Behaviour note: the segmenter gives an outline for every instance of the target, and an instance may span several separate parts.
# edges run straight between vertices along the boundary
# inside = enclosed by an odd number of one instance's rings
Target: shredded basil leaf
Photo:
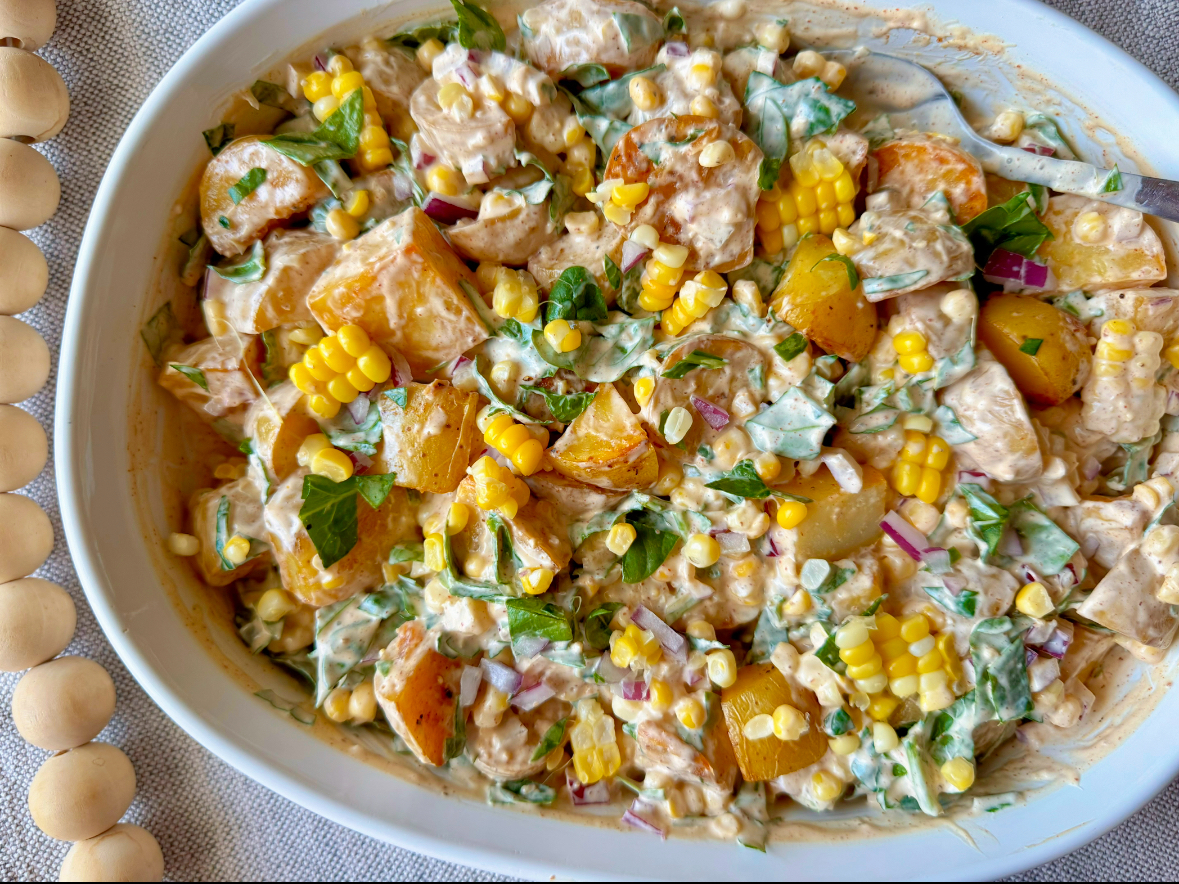
[[[203,370],[192,366],[180,364],[171,364],[170,367],[182,374],[189,380],[208,392],[209,388],[207,379]]]
[[[859,285],[860,281],[860,277],[857,269],[850,257],[836,253],[828,255],[821,259],[811,268],[812,272],[822,263],[829,261],[833,261],[838,262],[844,265],[848,278],[850,289],[854,291]]]
[[[234,139],[235,131],[235,124],[223,122],[219,125],[202,133],[205,141],[212,155],[216,156]]]
[[[662,372],[661,377],[672,379],[683,379],[692,369],[701,368],[713,370],[719,369],[728,364],[728,360],[705,351],[693,350],[668,369]]]
[[[607,316],[607,306],[605,300],[591,273],[582,266],[573,266],[564,270],[550,289],[546,312],[546,323],[560,319],[573,320],[586,320],[594,322],[605,320]]]
[[[1038,352],[1043,342],[1043,339],[1033,338],[1028,338],[1020,345],[1019,350],[1028,355],[1035,356]]]
[[[622,557],[623,575],[623,582],[630,584],[639,583],[651,576],[664,562],[671,553],[680,538],[675,532],[665,529],[663,522],[645,511],[630,514],[627,519],[636,531],[636,538]]]
[[[267,263],[262,240],[257,240],[250,251],[234,262],[218,266],[210,265],[211,269],[221,277],[236,284],[242,284],[256,282],[264,278],[267,268]]]
[[[1031,201],[1032,193],[1024,190],[1002,204],[989,208],[963,225],[962,229],[975,247],[976,261],[980,267],[984,265],[992,252],[999,247],[1031,259],[1044,241],[1054,238],[1052,232],[1037,216]]]
[[[348,159],[355,156],[359,147],[359,139],[364,120],[363,90],[354,90],[341,104],[313,133],[286,133],[263,139],[262,143],[305,166],[314,166],[322,161]]]
[[[497,20],[488,12],[473,3],[468,3],[463,0],[450,0],[458,18],[457,39],[463,48],[490,51],[504,51],[506,47],[506,37]]]
[[[807,349],[808,342],[805,336],[799,332],[795,332],[785,339],[774,346],[774,352],[781,357],[784,361],[789,362]]]
[[[522,385],[520,389],[524,391],[542,396],[545,400],[546,406],[555,420],[568,424],[572,421],[586,409],[596,396],[596,392],[584,392],[569,394],[563,394],[551,391],[544,388],[531,385]]]

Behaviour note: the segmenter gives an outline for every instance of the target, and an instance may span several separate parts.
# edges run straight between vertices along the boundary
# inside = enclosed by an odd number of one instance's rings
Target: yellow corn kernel
[[[644,275],[650,282],[657,285],[675,287],[680,281],[683,274],[682,267],[671,267],[655,258],[651,258],[644,266]]]
[[[649,691],[648,703],[652,710],[661,713],[666,711],[671,707],[672,699],[672,692],[670,687],[667,682],[660,679],[655,679],[650,682]]]
[[[320,352],[327,366],[336,372],[346,372],[356,364],[354,357],[350,356],[340,342],[337,335],[330,335],[322,340],[318,346]]]
[[[325,219],[325,226],[328,234],[340,241],[348,241],[355,238],[359,233],[360,228],[355,218],[342,209],[337,208],[330,210]]]
[[[917,660],[907,651],[896,657],[889,659],[885,666],[885,671],[890,679],[904,677],[916,673],[917,667]]]
[[[577,169],[573,176],[572,187],[573,191],[579,196],[584,196],[595,188],[595,181],[592,171],[587,167]]]
[[[882,642],[878,644],[878,649],[886,661],[891,661],[903,656],[908,653],[908,645],[910,644],[900,637],[900,626],[898,624],[892,637],[886,639]],[[894,623],[896,623],[895,618],[892,618]],[[878,613],[877,618],[881,617]]]
[[[779,217],[780,224],[784,226],[795,223],[799,216],[798,208],[795,200],[791,193],[781,194],[773,201],[777,209]]]
[[[903,640],[911,644],[919,641],[930,634],[930,625],[928,620],[923,614],[917,613],[907,617],[901,622],[900,635]]]
[[[337,373],[325,361],[322,353],[317,346],[311,346],[304,354],[302,363],[313,378],[318,381],[328,381]]]
[[[345,211],[354,218],[362,217],[369,210],[370,204],[370,198],[369,191],[365,189],[357,189],[351,195],[345,207]]]
[[[337,77],[346,73],[352,72],[354,68],[350,60],[344,54],[336,53],[329,58],[327,65],[328,72]]]
[[[455,535],[462,531],[468,523],[470,515],[469,507],[465,504],[461,502],[456,501],[451,503],[447,511],[446,532],[449,535]]]
[[[845,203],[841,202],[838,206],[836,210],[838,225],[845,228],[850,226],[855,220],[855,211],[854,206],[850,203]]]
[[[332,115],[339,107],[339,101],[334,96],[330,94],[321,98],[314,103],[312,110],[316,118],[322,122]]]
[[[815,187],[820,181],[819,173],[813,164],[811,154],[804,150],[790,156],[789,161],[795,184],[801,189],[809,191]]]
[[[695,566],[699,568],[709,567],[717,562],[720,556],[720,545],[716,539],[706,534],[698,533],[690,536],[683,549],[684,556]]]
[[[872,731],[873,750],[879,755],[883,755],[899,747],[899,738],[894,729],[886,721],[877,721],[873,724]]]
[[[783,500],[779,503],[776,519],[780,527],[788,530],[797,527],[808,515],[807,505],[801,501]]]
[[[887,721],[899,704],[900,702],[896,697],[881,693],[872,697],[867,710],[869,717],[878,722]]]
[[[918,464],[923,463],[927,454],[928,439],[925,434],[915,430],[906,430],[904,434],[905,441],[899,457],[906,462]]]
[[[644,182],[617,185],[613,190],[611,196],[611,201],[630,210],[635,209],[649,194],[650,188],[648,184]]]
[[[343,102],[345,98],[353,92],[364,87],[364,78],[359,72],[353,71],[348,71],[337,76],[332,82],[331,86],[332,94],[338,101]]]
[[[661,312],[668,309],[674,301],[674,290],[671,296],[664,297],[660,292],[654,289],[654,283],[651,287],[645,285],[639,296],[639,304],[642,309],[651,312]]]
[[[719,117],[719,109],[715,103],[707,97],[702,95],[696,95],[691,102],[689,108],[690,114],[711,119],[715,119]]]
[[[661,102],[661,97],[659,89],[655,82],[644,76],[635,76],[630,81],[628,89],[631,100],[641,111],[651,111],[658,107]]]
[[[782,704],[775,708],[772,714],[773,733],[775,737],[784,742],[796,740],[809,731],[809,724],[804,714],[792,705]]]
[[[1108,335],[1126,336],[1134,334],[1136,328],[1134,324],[1128,320],[1122,319],[1107,320],[1103,325],[1101,330],[1103,336]]]
[[[353,475],[353,467],[351,459],[343,452],[331,447],[319,449],[311,458],[310,468],[313,473],[324,476],[337,483],[345,481]]]
[[[630,664],[638,655],[638,646],[634,639],[624,633],[616,633],[611,647],[611,661],[620,668],[629,668]]]
[[[1091,244],[1097,243],[1104,238],[1107,228],[1107,224],[1100,213],[1093,211],[1086,211],[1077,216],[1073,224],[1072,230],[1076,239],[1082,243]]]
[[[1025,585],[1017,594],[1015,602],[1016,608],[1022,613],[1030,617],[1042,619],[1054,611],[1054,605],[1050,595],[1042,583],[1038,582],[1033,582]]]
[[[1131,350],[1117,347],[1111,342],[1107,340],[1102,340],[1097,345],[1095,352],[1095,358],[1118,362],[1124,362],[1130,359],[1134,355]]]
[[[856,193],[856,186],[848,171],[845,168],[835,179],[833,183],[834,192],[837,203],[848,204],[854,200]]]
[[[832,234],[838,227],[840,223],[838,213],[832,209],[820,211],[818,218],[818,223],[819,231],[827,235]]]
[[[800,588],[789,598],[783,606],[783,611],[786,616],[791,617],[799,617],[807,613],[812,607],[811,597],[805,590]]]
[[[839,656],[844,662],[850,666],[860,666],[866,663],[876,655],[876,651],[871,641],[864,641],[863,643],[853,647],[840,649]]]
[[[873,653],[867,661],[863,664],[854,666],[850,665],[847,668],[848,677],[858,681],[868,679],[882,671],[883,663],[882,659],[878,653]]]
[[[919,676],[915,673],[910,675],[904,676],[889,680],[889,689],[896,697],[903,698],[917,694],[920,687]]]
[[[709,678],[717,687],[724,688],[729,687],[736,682],[737,670],[735,656],[731,650],[724,649],[710,652],[707,656],[707,670]]]
[[[389,147],[390,141],[389,136],[380,125],[370,125],[364,127],[360,133],[359,142],[359,147],[361,151],[373,151]]]
[[[314,103],[323,98],[331,95],[332,76],[325,71],[315,71],[302,80],[303,94],[308,101]]]
[[[746,578],[754,574],[759,566],[756,558],[752,556],[748,556],[735,563],[732,569],[732,576],[738,579]]]
[[[262,621],[269,622],[276,622],[284,618],[289,613],[297,608],[297,604],[286,591],[279,588],[273,588],[263,593],[255,605],[255,612]]]
[[[706,718],[705,708],[701,702],[693,698],[684,698],[675,705],[675,713],[677,718],[684,727],[690,730],[700,729],[705,724]]]
[[[624,207],[613,202],[610,202],[602,207],[603,216],[609,221],[619,226],[626,226],[631,220],[632,211]]]
[[[653,394],[655,385],[655,378],[648,376],[636,379],[633,386],[635,398],[640,407],[645,406]]]
[[[719,167],[735,160],[736,156],[735,150],[730,142],[717,140],[705,146],[701,152],[698,161],[702,168],[714,168]]]
[[[686,262],[689,252],[688,248],[682,245],[666,243],[662,243],[653,250],[652,256],[655,262],[662,265],[671,270],[681,270]]]
[[[339,687],[331,691],[324,701],[323,708],[325,713],[332,722],[341,723],[348,721],[350,717],[349,706],[351,691],[345,688]]]
[[[919,488],[922,477],[922,468],[916,464],[902,460],[895,463],[892,472],[892,483],[895,490],[903,496],[914,496]]]
[[[829,803],[838,799],[844,791],[844,784],[838,778],[824,770],[814,772],[811,778],[811,787],[816,799],[821,803]]]
[[[323,433],[314,433],[305,437],[298,450],[296,456],[297,463],[301,466],[309,468],[315,455],[321,451],[331,447],[331,443]]]
[[[445,570],[444,545],[443,536],[439,533],[426,534],[423,545],[423,563],[426,568],[436,572]]]
[[[505,99],[503,106],[504,110],[517,126],[522,125],[527,122],[533,111],[533,105],[522,97],[514,93],[509,93]]]
[[[853,753],[860,748],[861,743],[859,736],[853,733],[848,733],[829,739],[829,747],[836,755],[845,756]]]
[[[937,648],[942,658],[947,675],[950,680],[956,682],[962,680],[964,673],[954,643],[953,635],[947,632],[937,636]]]
[[[903,369],[910,374],[918,374],[929,370],[933,367],[934,361],[932,357],[926,352],[910,353],[903,354],[898,357],[898,362]]]
[[[318,390],[318,385],[316,380],[306,366],[302,362],[291,365],[288,371],[288,377],[299,391],[307,395],[314,395]]]
[[[327,390],[330,395],[342,404],[347,404],[355,400],[359,394],[359,390],[348,381],[346,374],[340,374],[327,383]]]
[[[378,709],[372,680],[363,682],[352,691],[349,703],[349,713],[352,723],[357,725],[369,723],[374,720]]]
[[[830,181],[821,181],[815,188],[815,197],[817,205],[820,210],[826,210],[833,209],[838,202],[836,196],[834,186]]]
[[[950,454],[950,447],[943,439],[937,436],[929,436],[928,441],[928,448],[925,457],[925,465],[935,470],[943,470],[948,465]]]
[[[200,550],[200,542],[198,538],[192,535],[178,532],[174,532],[169,535],[167,543],[170,552],[178,556],[187,557],[196,555]]]
[[[568,320],[560,319],[547,323],[544,329],[544,335],[549,344],[559,353],[566,353],[578,349],[582,342],[582,336],[579,329],[572,328]]]
[[[446,196],[456,196],[464,189],[465,181],[460,173],[441,164],[434,164],[428,171],[426,177],[428,189]]]
[[[244,563],[248,557],[250,546],[250,541],[239,534],[235,534],[228,539],[224,544],[222,550],[223,557],[236,567]]]
[[[785,247],[785,241],[781,229],[773,229],[775,230],[761,231],[759,235],[763,249],[767,255],[775,255],[781,252]]]
[[[326,420],[334,418],[339,412],[341,405],[336,399],[324,394],[315,394],[308,397],[308,406],[316,415]]]
[[[769,714],[762,713],[753,716],[746,721],[741,731],[747,740],[758,740],[765,739],[773,735],[774,729],[773,719]]]
[[[923,467],[921,471],[921,477],[915,495],[919,500],[932,505],[939,496],[941,488],[941,474],[936,470],[930,467]]]
[[[873,638],[877,641],[887,641],[895,638],[900,635],[900,625],[896,618],[886,612],[880,611],[875,616],[875,625]]]
[[[757,226],[760,232],[765,232],[777,230],[781,225],[782,222],[775,203],[764,199],[757,202],[756,211]]]
[[[940,769],[942,776],[949,785],[959,792],[965,791],[973,785],[975,778],[975,766],[971,760],[960,757],[950,759],[943,764]]]
[[[374,344],[367,349],[357,360],[357,366],[364,375],[375,383],[383,383],[388,380],[391,375],[392,365],[390,359],[380,347]]]
[[[538,439],[531,438],[516,448],[509,458],[513,465],[520,474],[526,476],[532,475],[539,467],[544,455],[544,448]]]
[[[416,52],[416,58],[420,66],[429,74],[432,70],[432,66],[434,59],[444,51],[445,47],[437,38],[431,38],[420,45]]]
[[[904,354],[925,352],[927,348],[927,343],[922,333],[911,331],[895,335],[892,339],[892,345],[898,354]]]
[[[521,581],[525,592],[531,595],[543,594],[551,585],[555,575],[551,569],[545,568],[537,568],[521,575]]]
[[[940,652],[936,648],[917,660],[917,672],[922,675],[928,673],[940,670],[943,666],[943,660]]]
[[[1124,366],[1120,364],[1106,361],[1098,360],[1094,366],[1093,370],[1095,375],[1099,377],[1119,377],[1124,371]]]
[[[622,522],[615,525],[610,529],[606,542],[607,548],[616,555],[623,556],[637,537],[637,531],[630,523]]]
[[[570,743],[573,755],[574,771],[580,781],[586,784],[591,784],[615,773],[621,765],[621,758],[614,732],[614,718],[605,715],[597,702],[591,698],[578,701],[576,723],[570,731]]]
[[[793,200],[799,219],[805,219],[816,214],[818,207],[814,192],[813,187],[803,186],[801,182],[797,179],[790,184],[790,195]]]
[[[808,216],[799,218],[795,225],[800,236],[804,236],[814,234],[820,232],[819,219],[818,214]]]
[[[446,110],[450,110],[457,104],[465,100],[471,102],[471,96],[467,89],[461,84],[456,82],[451,82],[443,85],[438,89],[437,99],[439,106]]]
[[[367,333],[357,325],[350,324],[342,327],[336,332],[336,337],[347,355],[357,358],[364,354],[371,345],[371,341]]]

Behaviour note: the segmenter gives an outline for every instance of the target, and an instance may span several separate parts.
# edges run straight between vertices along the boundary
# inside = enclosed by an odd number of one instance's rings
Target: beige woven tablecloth
[[[54,519],[58,545],[40,575],[66,586],[78,604],[78,630],[69,652],[94,658],[112,672],[118,691],[118,711],[101,738],[124,748],[134,763],[140,788],[127,818],[152,830],[163,847],[168,878],[180,880],[503,880],[392,847],[342,828],[273,794],[212,756],[166,717],[129,676],[99,630],[78,585],[61,532],[52,467],[26,490]],[[59,0],[59,28],[42,54],[61,72],[72,94],[72,117],[60,137],[43,147],[63,181],[61,210],[32,236],[50,259],[51,279],[47,297],[25,316],[57,352],[72,268],[90,204],[108,160],[137,107],[182,53],[237,2],[230,0]],[[1174,783],[1141,812],[1099,840],[1069,856],[1024,874],[1017,880],[1175,880],[1179,862],[1179,783]],[[16,675],[0,676],[0,875],[4,880],[55,879],[68,845],[48,839],[33,826],[24,803],[29,782],[46,754],[19,739],[8,710]],[[1112,39],[1175,86],[1179,79],[1179,0],[1049,0],[1055,6]],[[43,392],[24,405],[52,432],[54,376]]]

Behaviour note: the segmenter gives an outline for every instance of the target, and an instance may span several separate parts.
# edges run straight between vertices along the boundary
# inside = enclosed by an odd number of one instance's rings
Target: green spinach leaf
[[[983,266],[995,248],[1002,248],[1031,259],[1043,242],[1054,237],[1051,231],[1037,216],[1031,201],[1032,194],[1024,190],[1001,204],[988,209],[961,226],[974,246],[978,265]]]
[[[669,368],[662,372],[661,377],[672,379],[683,379],[692,369],[701,368],[712,370],[719,369],[728,364],[728,360],[705,351],[693,350]]]
[[[550,290],[546,311],[546,323],[560,319],[573,320],[587,320],[593,322],[605,320],[607,316],[607,306],[604,298],[592,275],[584,267],[572,266],[563,271]]]
[[[192,366],[180,364],[171,364],[170,367],[180,373],[193,383],[197,385],[206,391],[209,390],[208,382],[205,374],[203,370]]]
[[[450,0],[458,18],[457,39],[463,48],[487,51],[504,51],[506,47],[506,36],[495,17],[477,5],[460,0]]]
[[[784,361],[789,362],[806,350],[808,346],[808,342],[805,336],[799,332],[795,332],[785,339],[774,346],[774,352],[781,357]]]
[[[648,512],[641,511],[628,516],[628,520],[636,530],[636,537],[622,558],[623,574],[623,582],[630,584],[639,583],[651,576],[664,562],[671,553],[680,538],[675,532],[666,529],[665,524]]]
[[[522,385],[520,389],[524,391],[542,396],[545,400],[547,407],[555,420],[568,424],[585,410],[596,396],[596,392],[584,392],[569,394],[563,394],[551,391],[544,388],[531,385]]]
[[[267,263],[262,239],[254,243],[251,251],[234,262],[218,266],[210,265],[214,272],[223,278],[236,284],[242,284],[256,282],[264,278],[267,268]]]
[[[364,119],[363,95],[361,90],[354,90],[340,105],[338,109],[324,120],[313,133],[289,133],[272,136],[261,142],[304,166],[314,166],[322,161],[348,159],[356,155]]]
[[[235,184],[229,188],[228,194],[235,205],[240,203],[266,181],[266,169],[256,167],[251,169]]]

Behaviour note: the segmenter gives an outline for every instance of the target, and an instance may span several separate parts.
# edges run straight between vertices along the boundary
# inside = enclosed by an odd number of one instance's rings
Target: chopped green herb
[[[206,391],[209,390],[208,382],[205,374],[203,370],[192,366],[180,364],[171,364],[170,367],[179,372],[189,380]]]
[[[218,266],[209,266],[221,277],[236,284],[242,284],[256,282],[264,278],[267,268],[267,262],[262,239],[254,243],[250,252],[244,255],[236,261]]]
[[[178,330],[170,300],[157,310],[140,331],[140,335],[146,346],[153,360],[158,366],[161,362],[164,350]]]
[[[226,229],[231,229],[231,222],[226,216],[222,215],[218,217],[218,221],[219,225]]]
[[[1123,190],[1123,183],[1122,176],[1116,164],[1105,180],[1100,190],[1100,193],[1114,193]]]
[[[231,199],[235,205],[240,203],[266,181],[266,169],[256,167],[249,170],[237,183],[230,187],[228,192]]]
[[[607,316],[607,306],[604,298],[592,275],[584,267],[572,266],[563,271],[550,290],[548,303],[546,309],[546,322],[551,322],[558,319],[600,321],[605,320]]]
[[[424,561],[424,546],[422,542],[416,541],[396,544],[391,548],[388,557],[389,564],[397,564],[407,562],[419,562]]]
[[[544,388],[531,385],[522,385],[520,389],[526,392],[540,395],[545,399],[546,405],[554,419],[563,423],[569,423],[584,411],[594,399],[596,392],[584,392],[569,394],[557,393]]]
[[[383,395],[395,403],[403,409],[407,407],[408,393],[406,387],[397,387],[384,391]]]
[[[1019,350],[1024,353],[1033,356],[1037,354],[1043,342],[1043,339],[1032,338],[1028,338],[1020,345]]]
[[[849,286],[853,291],[859,286],[860,280],[859,274],[857,269],[851,258],[841,254],[830,254],[821,259],[811,268],[812,272],[821,264],[825,262],[832,261],[840,263],[844,265],[848,278]]]
[[[622,275],[618,266],[610,257],[609,255],[605,255],[603,261],[605,274],[612,287],[617,290],[621,288],[622,282]]]
[[[547,638],[552,642],[571,641],[573,637],[572,629],[568,616],[554,604],[541,601],[537,598],[507,598],[505,602],[508,617],[509,633],[513,641],[525,636],[537,636]]]
[[[1031,192],[1024,190],[1002,204],[990,208],[975,217],[961,227],[974,245],[979,266],[983,266],[993,250],[1000,247],[1028,258],[1032,257],[1044,241],[1053,238],[1051,231],[1036,215]]]
[[[563,744],[569,718],[562,718],[547,729],[540,742],[530,758],[533,763],[546,757],[554,750]]]
[[[506,37],[500,25],[493,15],[473,3],[468,3],[463,0],[450,0],[458,18],[457,39],[463,48],[490,51],[504,51],[506,47]]]
[[[610,625],[614,615],[622,606],[619,602],[608,602],[598,606],[588,614],[583,622],[583,630],[586,642],[593,649],[602,651],[609,647],[609,643],[612,631]]]
[[[234,123],[223,123],[202,133],[207,145],[213,156],[218,155],[225,146],[234,139],[235,127]]]
[[[327,160],[349,159],[356,155],[364,119],[363,90],[355,90],[341,103],[338,109],[324,120],[317,129],[310,133],[285,133],[263,139],[262,143],[305,166],[313,166]]]
[[[321,559],[324,568],[328,568],[348,554],[358,541],[358,524],[357,495],[362,496],[375,510],[382,504],[393,486],[395,475],[391,474],[352,477],[338,484],[325,476],[311,474],[304,477],[302,493],[303,503],[298,515]]]
[[[670,368],[662,372],[662,377],[672,379],[683,379],[692,369],[701,368],[713,370],[719,369],[728,364],[728,360],[701,350],[695,350],[683,357]]]
[[[792,360],[807,349],[808,342],[805,336],[799,332],[795,332],[785,339],[774,346],[775,353],[781,357],[784,361],[788,362]]]
[[[636,537],[622,558],[623,572],[623,582],[630,584],[639,583],[651,576],[665,561],[679,540],[679,536],[673,531],[663,529],[661,522],[650,513],[639,512],[628,515],[628,520],[636,530]]]

